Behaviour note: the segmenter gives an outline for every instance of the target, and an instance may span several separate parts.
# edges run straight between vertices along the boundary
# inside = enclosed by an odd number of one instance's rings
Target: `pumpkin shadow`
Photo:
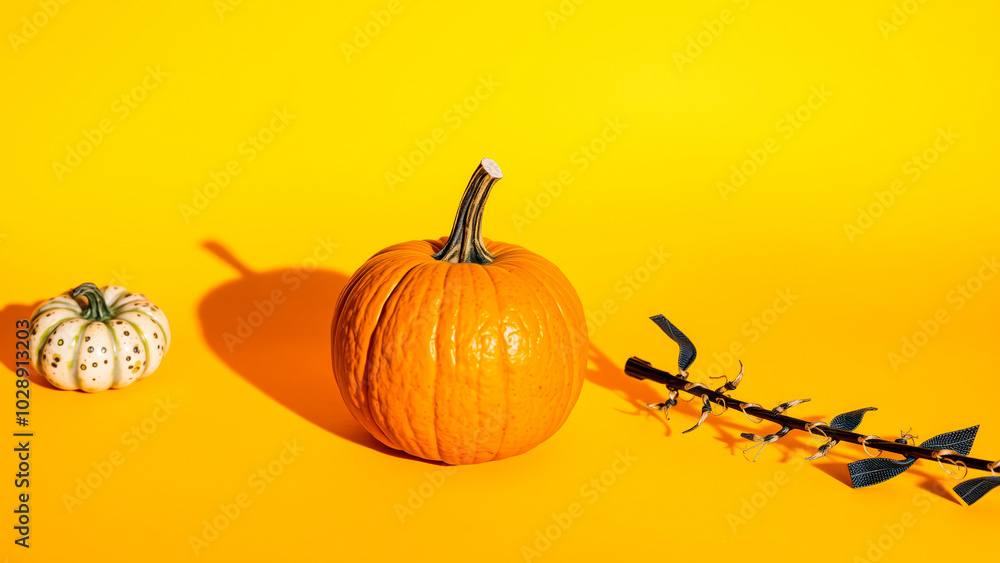
[[[17,340],[16,333],[16,323],[20,320],[29,320],[33,311],[42,301],[31,304],[23,304],[17,303],[7,304],[0,312],[0,350],[4,351],[0,360],[6,368],[15,374],[18,367],[26,367],[17,365],[16,361],[27,361],[27,358],[17,358],[15,353],[23,350],[23,348],[15,348]],[[27,366],[29,373],[28,377],[32,384],[53,390],[60,390],[51,384],[31,366]]]
[[[207,250],[234,268],[241,275],[209,291],[198,305],[198,315],[204,339],[216,356],[241,377],[277,402],[313,424],[357,444],[398,457],[418,459],[384,445],[368,433],[352,416],[343,401],[332,371],[330,351],[330,327],[338,297],[348,278],[339,272],[317,268],[290,267],[265,271],[254,271],[242,263],[219,242],[210,241],[202,244]]]
[[[689,403],[679,397],[678,404],[669,410],[669,419],[647,407],[647,403],[660,403],[667,399],[666,391],[657,391],[647,382],[630,377],[624,373],[624,363],[619,366],[591,343],[589,359],[594,367],[588,370],[587,379],[591,382],[612,391],[620,397],[628,408],[612,407],[620,412],[634,416],[653,419],[664,425],[664,436],[671,436],[675,433],[680,434],[694,426],[701,415],[701,402],[696,400]],[[714,416],[710,415],[695,433],[709,429],[714,433],[714,438],[726,447],[732,455],[742,455],[742,451],[754,445],[739,435],[745,432],[765,435],[779,430],[778,426],[769,422],[753,425],[740,411]],[[761,454],[761,461],[776,450],[779,454],[781,463],[789,462],[796,456],[814,452],[820,444],[807,436],[790,433],[777,442],[766,446],[766,451]],[[754,450],[747,454],[751,460],[757,451]],[[839,456],[834,451],[829,456]]]

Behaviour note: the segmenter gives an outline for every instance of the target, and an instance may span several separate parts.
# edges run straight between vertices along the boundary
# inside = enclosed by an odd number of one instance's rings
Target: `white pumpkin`
[[[160,364],[170,345],[170,328],[166,317],[160,309],[141,294],[128,292],[124,287],[112,285],[100,289],[92,283],[86,283],[66,293],[42,303],[32,314],[29,341],[29,354],[33,367],[53,385],[61,389],[94,392],[124,387],[153,373]]]

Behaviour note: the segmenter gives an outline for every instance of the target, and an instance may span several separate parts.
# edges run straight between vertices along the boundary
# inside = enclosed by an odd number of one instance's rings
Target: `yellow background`
[[[999,392],[1000,277],[982,282],[960,310],[952,293],[998,251],[996,151],[1000,7],[990,2],[623,2],[505,2],[500,4],[402,1],[386,25],[371,23],[387,2],[243,2],[224,12],[210,0],[180,3],[68,2],[26,39],[24,18],[42,20],[43,3],[9,0],[0,15],[0,105],[3,109],[1,234],[3,365],[13,365],[14,320],[28,315],[33,304],[85,281],[122,283],[151,297],[170,317],[175,341],[158,373],[127,389],[91,395],[32,385],[31,549],[13,546],[14,453],[3,456],[2,551],[9,561],[518,560],[574,501],[582,510],[535,561],[807,558],[846,562],[855,557],[981,559],[993,553],[998,493],[969,508],[936,489],[955,483],[928,461],[884,485],[857,491],[846,486],[844,464],[865,454],[842,443],[826,462],[799,463],[818,443],[800,434],[768,448],[754,465],[741,458],[739,431],[767,431],[730,412],[688,435],[697,407],[682,403],[667,424],[640,405],[663,397],[662,389],[626,378],[620,370],[631,354],[674,372],[677,349],[646,317],[663,312],[693,339],[701,352],[691,376],[705,382],[713,364],[737,371],[724,352],[738,342],[748,373],[736,396],[769,406],[798,397],[814,399],[792,412],[813,420],[875,405],[859,431],[891,436],[912,426],[921,437],[983,423],[973,455],[1000,456],[1000,419],[990,405]],[[348,417],[331,380],[326,333],[335,298],[346,276],[377,250],[398,241],[446,235],[465,182],[483,156],[494,158],[505,172],[485,212],[485,236],[522,245],[554,261],[571,278],[594,322],[591,371],[575,411],[554,438],[516,459],[451,470],[385,452]],[[302,282],[248,340],[230,353],[222,340],[272,289],[290,289],[288,274]],[[197,557],[189,541],[242,492],[252,501]],[[723,198],[717,186],[771,137],[779,146],[737,192]],[[906,189],[862,234],[849,238],[844,228],[898,179]],[[949,318],[909,361],[894,368],[888,357],[942,308]],[[393,190],[384,177],[440,127],[445,139]],[[116,450],[125,461],[70,513],[64,500]],[[52,167],[106,118],[114,127],[61,180]],[[284,108],[295,116],[251,162],[239,147]],[[935,143],[940,127],[959,136],[915,182],[904,166]],[[285,440],[306,448],[261,492],[247,480],[280,456]],[[233,159],[241,172],[186,221],[183,209]],[[121,436],[154,415],[158,399],[178,405],[133,452]],[[627,125],[583,171],[578,150],[601,135],[608,119]],[[833,93],[786,139],[781,120],[809,102],[813,87]],[[401,523],[397,512],[420,490],[433,493]],[[565,171],[574,180],[552,199],[542,187]],[[780,315],[766,312],[784,289],[799,297]],[[378,33],[348,57],[348,45],[366,25]],[[167,74],[152,90],[141,90],[148,66]],[[743,326],[757,317],[774,321],[756,337]],[[12,376],[3,405],[14,432]],[[656,271],[644,271],[652,252],[670,255]],[[897,540],[887,535],[901,519],[913,524]],[[318,251],[318,237],[340,245],[328,256]],[[121,98],[144,96],[125,116]],[[617,454],[635,459],[619,475]],[[613,483],[595,496],[592,478]],[[476,108],[456,119],[455,103]]]

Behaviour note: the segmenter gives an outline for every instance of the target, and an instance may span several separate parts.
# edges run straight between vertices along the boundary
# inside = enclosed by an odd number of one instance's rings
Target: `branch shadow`
[[[632,409],[626,410],[615,407],[619,412],[635,416],[652,417],[664,425],[664,435],[668,437],[674,434],[669,421],[648,407],[646,403],[659,403],[666,399],[665,395],[657,392],[646,383],[626,375],[623,368],[616,365],[602,352],[591,344],[590,359],[596,367],[587,374],[588,380],[614,392],[622,398]],[[716,440],[723,443],[733,456],[753,445],[738,434],[746,432],[763,435],[778,430],[778,426],[767,422],[770,428],[749,424],[738,424],[728,420],[710,415],[702,425],[714,430]],[[779,462],[786,463],[802,452],[815,452],[822,443],[800,432],[788,434],[778,441],[765,447],[777,450],[780,454]],[[824,458],[832,461],[816,462],[812,465],[847,486],[853,488],[847,463],[860,458],[831,449]],[[920,469],[910,468],[907,473],[922,477],[917,486],[931,494],[961,505],[952,492],[930,473]],[[701,404],[695,401],[688,403],[679,399],[678,405],[670,409],[671,420],[679,419],[685,428],[693,426],[701,414]],[[829,416],[822,415],[817,420],[829,420]],[[741,417],[742,413],[731,413]],[[752,452],[746,455],[752,458]]]
[[[205,248],[241,275],[207,292],[198,305],[198,314],[203,336],[213,353],[242,378],[280,404],[313,424],[357,444],[397,457],[419,459],[386,446],[369,434],[353,417],[344,403],[333,374],[330,353],[330,326],[338,297],[348,278],[342,273],[320,268],[289,267],[264,271],[254,271],[240,261],[218,241],[203,242]]]
[[[588,358],[592,368],[588,368],[586,375],[587,380],[613,392],[623,400],[628,408],[613,407],[616,411],[626,414],[656,421],[662,425],[664,436],[672,435],[672,430],[666,419],[648,407],[646,403],[657,403],[663,400],[656,391],[644,382],[625,375],[622,369],[613,363],[608,356],[591,343],[589,347],[589,354]],[[693,412],[692,408],[685,403],[679,403],[677,407],[671,408],[671,413],[687,411]]]
[[[815,463],[814,466],[828,475],[849,487],[853,488],[851,477],[846,463],[823,462],[821,463]]]
[[[591,344],[590,359],[595,368],[588,371],[587,379],[591,382],[612,391],[624,400],[628,409],[613,407],[620,412],[634,416],[651,417],[663,424],[665,437],[672,436],[677,429],[672,428],[671,422],[677,421],[681,433],[694,426],[701,414],[701,403],[697,401],[687,402],[680,398],[677,405],[669,410],[670,419],[665,419],[663,415],[647,407],[647,403],[659,403],[666,399],[666,393],[658,392],[645,382],[624,374],[624,363],[621,367],[612,361],[602,352]],[[739,433],[754,433],[762,435],[777,431],[779,427],[770,423],[756,425],[737,411],[719,416],[710,415],[701,426],[713,430],[714,439],[722,443],[731,455],[741,455],[743,450],[755,445],[741,437]],[[821,443],[806,436],[797,434],[788,434],[779,441],[767,446],[768,451],[779,451],[781,463],[789,462],[799,452],[811,452],[816,450]],[[726,416],[737,417],[735,422]],[[752,457],[756,453],[750,452],[748,456]]]
[[[957,505],[962,506],[962,502],[953,494],[952,490],[945,486],[936,478],[932,475],[924,471],[920,470],[915,471],[909,470],[922,478],[921,482],[917,486],[931,494],[936,495]]]

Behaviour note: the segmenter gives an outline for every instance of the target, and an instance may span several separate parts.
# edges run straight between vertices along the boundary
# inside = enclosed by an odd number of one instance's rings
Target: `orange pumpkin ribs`
[[[333,367],[339,389],[352,415],[383,444],[421,458],[455,464],[470,464],[506,458],[526,452],[554,434],[566,420],[579,395],[586,370],[588,338],[582,305],[575,290],[559,269],[543,257],[515,245],[482,239],[481,229],[484,206],[493,185],[503,177],[498,165],[485,158],[475,171],[465,191],[449,237],[396,244],[376,253],[353,274],[339,297],[333,320],[331,340]]]

